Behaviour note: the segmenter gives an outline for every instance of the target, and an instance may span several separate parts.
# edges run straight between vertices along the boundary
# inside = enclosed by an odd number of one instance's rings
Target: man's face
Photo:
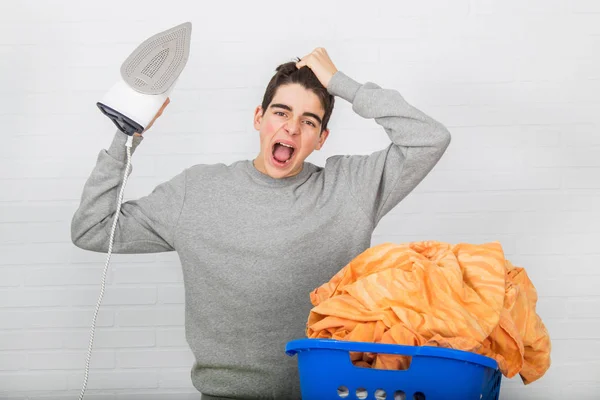
[[[255,167],[263,173],[277,179],[297,175],[302,169],[304,160],[315,150],[320,150],[329,134],[328,130],[321,131],[321,125],[324,115],[324,111],[318,97],[311,91],[298,84],[280,85],[267,109],[263,111],[261,106],[256,107],[254,119],[254,128],[260,132],[260,153],[254,161]]]

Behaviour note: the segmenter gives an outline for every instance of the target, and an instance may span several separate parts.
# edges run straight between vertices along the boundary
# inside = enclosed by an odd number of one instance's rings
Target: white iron
[[[137,132],[142,133],[146,126],[150,123],[171,93],[188,60],[189,54],[192,26],[191,22],[186,22],[148,38],[134,50],[121,66],[121,78],[105,95],[97,104],[100,110],[114,122],[118,129],[130,136]]]

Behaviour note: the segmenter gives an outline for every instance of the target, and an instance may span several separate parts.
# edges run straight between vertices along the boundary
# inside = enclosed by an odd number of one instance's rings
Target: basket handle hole
[[[388,354],[384,353],[360,352],[354,352],[350,351],[349,356],[350,360],[354,367],[361,368],[365,368],[379,370],[387,370],[391,369],[396,370],[408,370],[412,362],[412,356]],[[373,367],[376,360],[382,363],[383,368],[377,368]]]
[[[381,389],[377,389],[375,392],[375,400],[386,400],[387,396],[385,390]]]
[[[406,400],[406,396],[405,392],[401,390],[396,390],[394,394],[394,399],[392,400]]]
[[[426,400],[426,397],[424,393],[420,392],[416,392],[413,396],[413,399],[416,400]]]
[[[358,388],[356,391],[356,397],[361,400],[362,400],[366,399],[368,395],[368,391],[364,388]]]
[[[343,398],[347,398],[349,395],[349,391],[347,387],[345,386],[340,386],[337,390],[338,397]]]

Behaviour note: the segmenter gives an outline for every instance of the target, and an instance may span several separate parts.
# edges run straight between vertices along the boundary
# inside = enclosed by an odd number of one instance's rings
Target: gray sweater
[[[362,117],[371,119],[384,128],[391,141],[390,146],[368,155],[338,155],[328,158],[324,167],[305,162],[299,175],[276,180],[255,169],[252,160],[241,160],[228,165],[194,164],[169,180],[160,184],[147,196],[122,204],[112,253],[149,253],[177,251],[183,270],[185,293],[185,327],[187,340],[196,360],[191,369],[191,382],[202,393],[224,397],[262,399],[299,399],[300,393],[296,359],[284,354],[287,341],[305,337],[306,322],[311,308],[309,294],[370,246],[372,233],[379,221],[420,183],[443,155],[450,142],[450,134],[443,125],[407,103],[397,90],[384,89],[370,81],[362,85],[338,70],[331,80],[327,91],[352,103],[353,111]],[[108,150],[100,150],[96,165],[84,186],[80,205],[71,220],[72,241],[79,248],[97,252],[106,252],[126,160],[126,135],[117,131]],[[144,138],[135,137],[132,148],[133,152]]]

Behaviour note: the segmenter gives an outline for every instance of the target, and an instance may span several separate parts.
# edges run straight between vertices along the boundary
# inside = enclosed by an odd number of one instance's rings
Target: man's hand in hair
[[[314,50],[295,64],[298,69],[304,66],[309,67],[325,88],[327,88],[330,80],[337,71],[338,71],[324,48],[320,47]]]

